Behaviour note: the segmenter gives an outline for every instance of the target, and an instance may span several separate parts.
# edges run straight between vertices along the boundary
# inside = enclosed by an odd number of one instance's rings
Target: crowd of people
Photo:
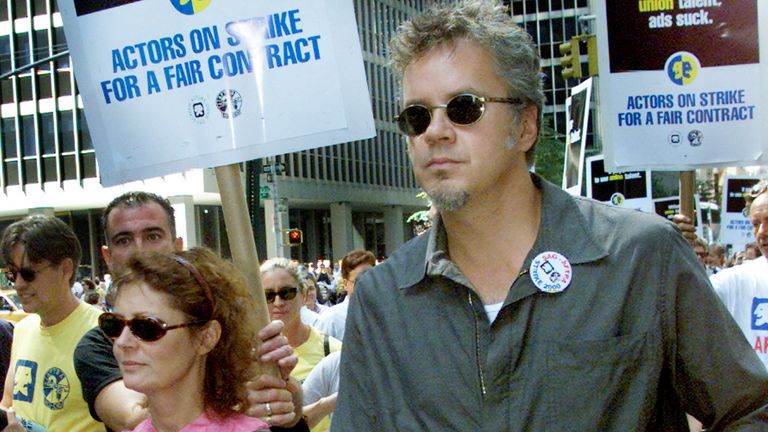
[[[500,4],[491,0],[467,0],[455,5],[436,4],[401,27],[391,43],[392,66],[402,83],[402,110],[396,121],[406,139],[415,177],[434,205],[432,229],[405,244],[380,264],[368,250],[348,251],[335,271],[330,263],[300,264],[278,257],[258,264],[271,324],[257,330],[253,302],[242,275],[230,264],[205,248],[185,249],[175,230],[174,210],[165,198],[146,192],[128,192],[112,200],[102,214],[106,243],[100,250],[114,281],[73,288],[82,250],[70,226],[52,216],[30,216],[7,227],[0,242],[6,273],[31,315],[15,328],[0,409],[6,411],[7,431],[251,432],[256,431],[542,431],[546,430],[615,431],[768,430],[768,292],[765,275],[768,268],[768,192],[763,182],[751,193],[748,210],[761,256],[728,269],[723,262],[698,262],[716,248],[700,250],[685,219],[674,225],[657,216],[608,206],[571,195],[531,172],[544,100],[537,47]],[[98,308],[86,302],[89,290],[104,298]]]

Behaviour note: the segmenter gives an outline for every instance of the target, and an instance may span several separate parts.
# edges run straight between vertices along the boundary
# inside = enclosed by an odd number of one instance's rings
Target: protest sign
[[[668,197],[653,199],[654,210],[656,214],[666,218],[671,221],[674,216],[681,213],[679,196],[671,196],[673,197]],[[696,215],[694,219],[695,231],[697,236],[704,238],[702,219],[699,209],[700,207],[699,196],[695,194],[694,201],[694,211]]]
[[[59,0],[59,5],[99,165],[102,184],[109,185],[196,168],[217,166],[278,154],[371,137],[375,133],[352,2],[348,0],[284,1],[190,0],[152,1],[146,0],[98,2],[83,0]]]
[[[638,0],[631,3],[601,0],[595,2],[599,58],[600,114],[601,135],[608,169],[682,169],[712,165],[753,165],[765,161],[768,144],[768,124],[765,112],[768,101],[765,79],[768,74],[767,52],[768,14],[765,2],[750,1],[730,2],[719,0]]]
[[[584,168],[584,162],[589,116],[592,80],[588,79],[572,89],[571,95],[566,100],[566,121],[567,127],[563,181],[562,188],[574,195],[580,195]]]
[[[587,182],[587,196],[598,201],[610,203],[611,205],[649,212],[654,212],[654,206],[651,193],[651,171],[607,172],[604,168],[603,155],[586,158]]]
[[[747,243],[755,241],[751,222],[746,207],[746,201],[745,197],[753,186],[759,182],[759,178],[751,177],[724,177],[723,184],[722,205],[719,241],[724,244],[728,244],[733,245],[735,250],[743,250]]]

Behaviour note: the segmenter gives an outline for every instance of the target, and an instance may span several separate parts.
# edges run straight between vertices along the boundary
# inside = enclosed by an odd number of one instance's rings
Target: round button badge
[[[570,263],[567,258],[556,252],[548,251],[540,254],[535,257],[532,262],[529,269],[530,276],[535,286],[540,290],[547,293],[556,293],[564,291],[569,285],[572,279],[572,269]]]

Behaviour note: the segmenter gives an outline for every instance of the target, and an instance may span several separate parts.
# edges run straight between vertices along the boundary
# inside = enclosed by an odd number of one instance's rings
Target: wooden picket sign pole
[[[256,310],[255,310],[257,326],[260,330],[270,322],[269,313],[261,281],[258,258],[244,190],[242,182],[239,164],[232,164],[214,168],[220,193],[231,253],[235,267],[243,274],[249,291],[255,300]],[[278,366],[274,364],[261,364],[261,372],[280,377],[280,372]]]
[[[695,171],[691,170],[692,171],[684,171],[680,172],[680,213],[690,218],[693,224],[695,224],[696,218],[694,202],[695,184]]]

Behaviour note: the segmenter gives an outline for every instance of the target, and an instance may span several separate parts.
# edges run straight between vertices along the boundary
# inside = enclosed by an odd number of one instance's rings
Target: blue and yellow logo
[[[201,12],[209,6],[212,0],[171,0],[172,5],[180,12],[187,15],[193,15]]]
[[[54,367],[47,371],[43,378],[43,382],[44,402],[45,406],[52,410],[61,410],[64,406],[64,402],[70,394],[70,384],[67,376],[61,369]]]
[[[688,52],[678,52],[675,53],[667,59],[665,67],[666,72],[670,80],[674,83],[681,86],[691,84],[697,76],[700,68],[700,63],[696,56]]]

